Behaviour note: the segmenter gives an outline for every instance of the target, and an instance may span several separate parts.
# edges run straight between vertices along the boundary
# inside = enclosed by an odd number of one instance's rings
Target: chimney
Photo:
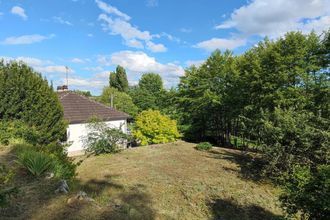
[[[67,85],[63,85],[61,86],[57,86],[57,92],[61,92],[68,91],[68,86]]]

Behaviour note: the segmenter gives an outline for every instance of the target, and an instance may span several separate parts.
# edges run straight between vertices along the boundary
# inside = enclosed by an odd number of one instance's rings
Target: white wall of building
[[[84,153],[83,140],[84,136],[86,136],[88,132],[87,123],[82,123],[80,124],[70,124],[68,128],[67,129],[67,141],[70,145],[71,144],[68,148],[68,152],[69,156],[79,155],[80,154]],[[121,128],[124,133],[127,133],[127,121],[125,120],[118,120],[114,121],[109,121],[105,122],[109,127],[114,128]]]

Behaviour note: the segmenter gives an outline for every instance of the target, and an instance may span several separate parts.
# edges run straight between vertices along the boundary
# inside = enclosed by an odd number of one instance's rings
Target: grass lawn
[[[261,180],[258,175],[258,167],[250,168],[250,161],[253,155],[243,154],[239,151],[219,148],[214,148],[208,152],[196,151],[193,144],[180,141],[175,143],[143,147],[126,150],[115,155],[104,155],[88,158],[79,166],[77,181],[74,185],[69,195],[54,195],[54,184],[49,180],[28,180],[28,183],[22,183],[23,192],[18,201],[19,205],[6,209],[7,213],[0,213],[0,219],[129,219],[263,219],[281,219],[282,213],[278,205],[277,195],[280,191],[273,186]],[[85,191],[96,202],[85,202],[79,201],[68,203],[68,199],[76,194],[80,190]]]

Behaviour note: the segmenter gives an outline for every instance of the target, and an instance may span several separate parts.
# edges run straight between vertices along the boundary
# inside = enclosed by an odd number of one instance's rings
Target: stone
[[[59,186],[58,187],[55,191],[55,193],[63,193],[67,194],[69,191],[69,187],[66,181],[67,180],[62,180],[59,182]]]

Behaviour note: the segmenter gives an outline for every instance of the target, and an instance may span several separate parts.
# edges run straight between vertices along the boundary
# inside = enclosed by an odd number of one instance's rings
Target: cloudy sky
[[[64,1],[54,0],[0,0],[0,57],[6,60],[22,60],[41,73],[56,86],[64,83],[66,66],[69,67],[69,84],[71,89],[91,90],[95,94],[99,94],[103,86],[107,84],[109,72],[114,70],[117,64],[126,68],[130,84],[136,84],[142,73],[149,72],[160,73],[164,80],[165,86],[169,88],[176,85],[185,68],[193,64],[197,65],[201,63],[216,49],[224,50],[229,48],[236,54],[240,54],[255,44],[266,36],[273,39],[282,36],[286,31],[299,30],[305,33],[315,30],[318,34],[330,27],[330,0],[229,0],[68,0]]]

